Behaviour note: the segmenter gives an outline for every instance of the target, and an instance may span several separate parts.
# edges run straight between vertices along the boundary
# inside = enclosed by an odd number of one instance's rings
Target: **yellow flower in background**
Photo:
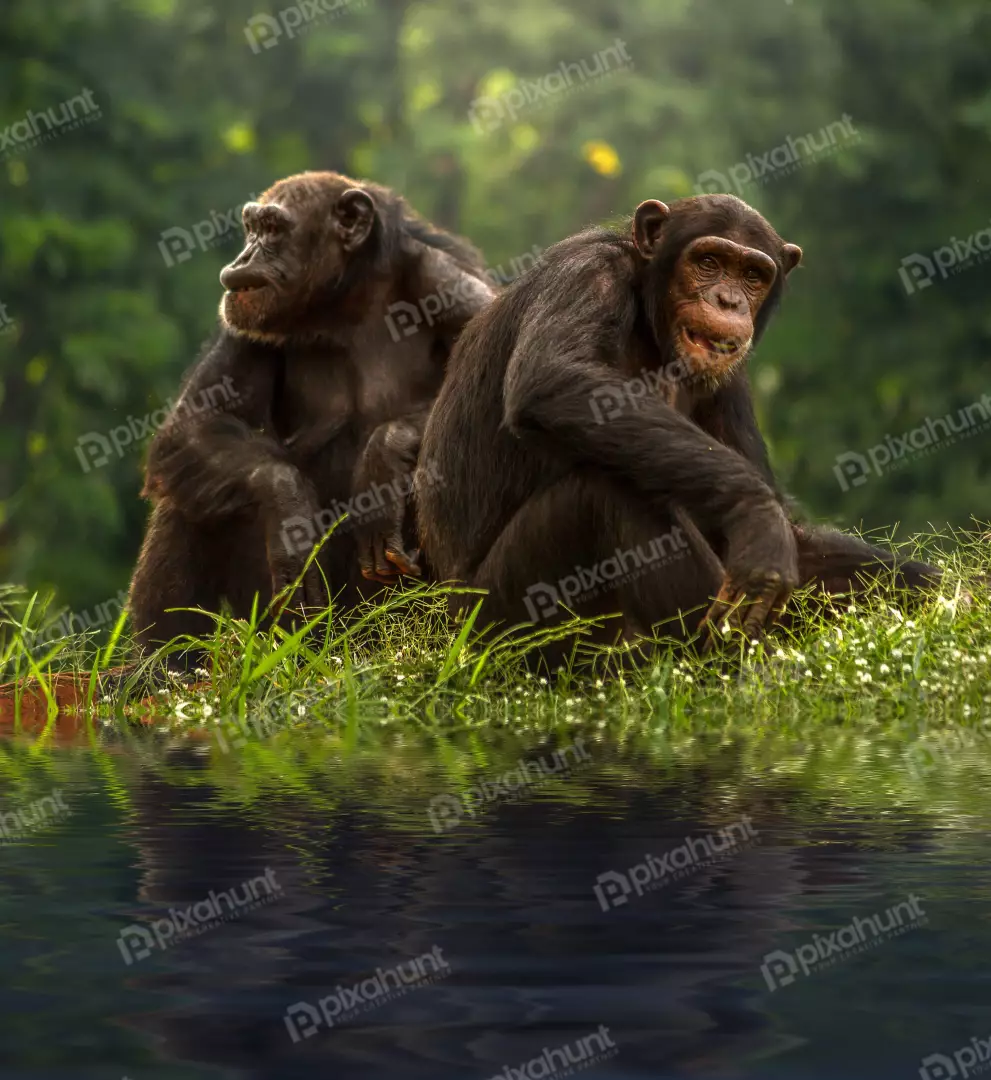
[[[600,140],[591,140],[583,144],[582,153],[584,160],[598,173],[603,176],[612,177],[619,175],[623,169],[617,151],[609,144]]]
[[[252,127],[245,123],[236,123],[220,134],[224,145],[233,153],[248,153],[255,149],[256,142],[255,133]]]

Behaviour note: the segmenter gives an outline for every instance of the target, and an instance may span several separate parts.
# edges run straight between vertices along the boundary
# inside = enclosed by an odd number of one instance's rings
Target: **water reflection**
[[[503,778],[576,742],[575,731],[532,742],[511,737],[290,734],[223,753],[215,741],[95,738],[39,753],[36,741],[3,743],[3,810],[61,791],[69,814],[0,848],[0,919],[5,927],[2,1058],[16,1076],[60,1077],[465,1078],[562,1076],[584,1071],[591,1077],[910,1077],[924,1059],[989,1037],[988,767],[983,740],[955,740],[943,751],[937,734],[834,727],[774,732],[741,723],[714,733],[701,728],[627,735],[595,730],[583,735],[588,759],[514,790]],[[859,943],[838,936],[842,928],[877,917],[916,896],[925,920]],[[796,957],[797,976],[770,987],[767,957]],[[455,819],[431,813],[441,795],[461,808]]]

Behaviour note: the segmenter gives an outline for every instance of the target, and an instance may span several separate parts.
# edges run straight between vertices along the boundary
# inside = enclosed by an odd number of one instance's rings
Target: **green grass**
[[[907,608],[880,589],[855,604],[840,602],[823,612],[799,594],[792,605],[804,614],[795,633],[779,629],[757,642],[733,634],[715,657],[658,639],[636,665],[630,648],[594,649],[580,644],[569,664],[546,674],[528,669],[524,655],[533,643],[589,630],[581,620],[533,629],[525,635],[485,635],[479,606],[469,603],[470,617],[454,622],[446,615],[449,587],[416,585],[402,587],[380,604],[365,606],[343,618],[331,607],[292,633],[277,626],[263,630],[262,611],[245,621],[217,615],[215,634],[202,644],[209,657],[198,677],[210,685],[200,690],[177,685],[153,694],[162,727],[187,730],[234,721],[267,727],[321,725],[335,730],[394,723],[420,727],[544,729],[548,726],[606,724],[623,715],[655,727],[681,717],[706,716],[715,721],[736,714],[780,720],[791,715],[839,717],[941,716],[974,723],[991,714],[991,601],[980,577],[986,570],[986,544],[956,536],[947,555],[945,537],[916,537],[902,552],[934,560],[947,570],[942,590]],[[0,591],[0,680],[18,680],[66,670],[102,670],[127,658],[129,646],[122,622],[99,648],[89,635],[44,639],[58,612],[34,595],[9,586]],[[130,703],[94,706],[92,714],[102,722],[125,726],[142,713],[134,699],[148,692],[135,685]]]

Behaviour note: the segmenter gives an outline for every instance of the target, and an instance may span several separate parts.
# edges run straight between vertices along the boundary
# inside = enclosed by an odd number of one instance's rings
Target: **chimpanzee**
[[[753,635],[781,611],[794,587],[816,580],[827,593],[856,590],[864,576],[891,570],[900,585],[916,589],[934,583],[939,572],[837,532],[794,524],[774,478],[755,416],[744,365],[781,298],[786,276],[801,262],[801,248],[784,242],[761,215],[733,195],[702,195],[672,202],[646,201],[637,208],[629,235],[603,228],[586,231],[551,247],[537,265],[474,320],[458,341],[425,431],[420,454],[444,475],[444,489],[414,482],[423,555],[437,576],[489,590],[487,614],[494,619],[535,623],[566,608],[581,615],[620,614],[623,637],[640,636],[661,622],[672,636],[691,636],[704,621],[711,636],[727,622]]]
[[[347,512],[351,518],[326,542],[318,561],[339,604],[348,606],[374,588],[361,580],[386,581],[420,570],[402,530],[425,417],[441,382],[453,341],[467,320],[493,299],[481,256],[471,245],[416,216],[401,197],[381,185],[358,182],[333,172],[309,172],[281,180],[243,210],[246,247],[221,273],[220,331],[190,372],[178,401],[150,445],[145,490],[154,505],[130,590],[130,612],[141,645],[154,645],[184,634],[208,634],[212,623],[204,616],[168,608],[218,609],[225,600],[236,616],[247,616],[257,593],[260,609],[300,574],[316,540]],[[304,607],[326,606],[328,598],[316,560],[307,571],[295,603]]]

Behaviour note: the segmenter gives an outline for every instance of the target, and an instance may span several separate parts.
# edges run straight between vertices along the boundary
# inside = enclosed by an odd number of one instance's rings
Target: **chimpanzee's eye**
[[[719,269],[719,263],[712,255],[706,255],[701,258],[699,262],[700,268],[708,272],[712,272]]]
[[[761,284],[765,281],[763,273],[755,268],[751,268],[746,271],[745,278],[748,284],[755,285]]]

